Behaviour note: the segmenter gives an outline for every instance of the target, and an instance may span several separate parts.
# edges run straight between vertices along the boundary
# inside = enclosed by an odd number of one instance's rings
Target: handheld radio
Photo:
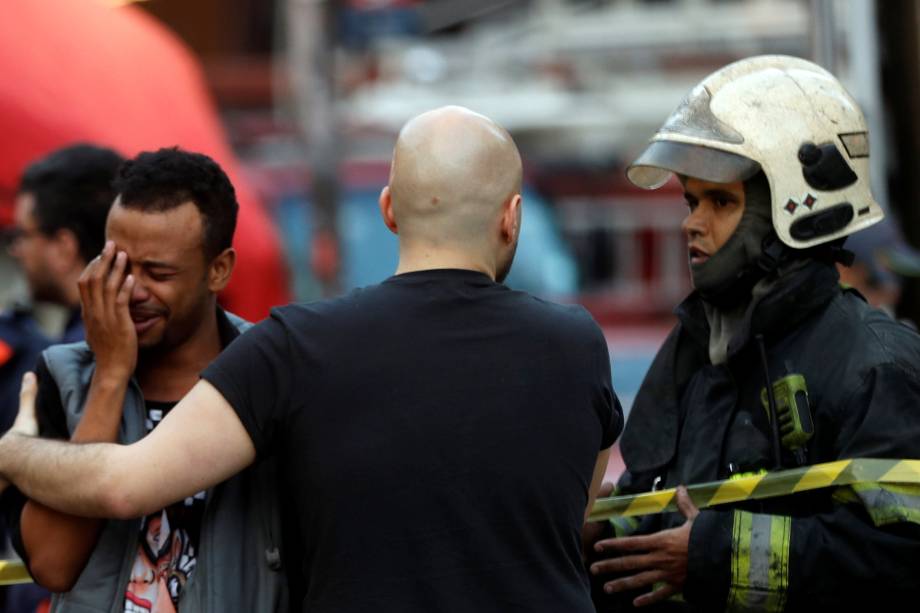
[[[806,463],[805,446],[814,433],[814,426],[811,415],[806,384],[804,376],[800,374],[789,374],[773,382],[772,389],[775,400],[778,418],[779,430],[782,446],[792,452],[799,466]],[[766,411],[768,420],[772,422],[767,391],[765,387],[761,391],[761,401]]]

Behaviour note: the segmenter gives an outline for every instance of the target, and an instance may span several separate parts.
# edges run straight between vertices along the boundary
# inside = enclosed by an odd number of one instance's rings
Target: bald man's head
[[[394,151],[389,187],[393,211],[401,240],[423,242],[432,245],[486,245],[498,240],[498,223],[504,205],[521,191],[522,171],[521,157],[508,132],[486,117],[461,107],[449,106],[424,113],[409,121],[400,132]]]

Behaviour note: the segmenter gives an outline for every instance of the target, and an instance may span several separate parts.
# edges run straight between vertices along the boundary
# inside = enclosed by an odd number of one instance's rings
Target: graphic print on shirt
[[[197,562],[197,546],[206,493],[200,492],[194,496],[149,515],[142,519],[137,555],[125,593],[124,613],[176,613],[183,588],[191,577]],[[161,403],[147,402],[147,432],[152,430],[172,407],[174,403]]]

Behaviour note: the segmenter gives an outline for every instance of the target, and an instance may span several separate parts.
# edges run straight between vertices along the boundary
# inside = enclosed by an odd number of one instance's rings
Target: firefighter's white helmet
[[[641,188],[657,189],[674,173],[720,183],[744,181],[763,169],[771,189],[773,226],[779,238],[792,248],[806,248],[846,236],[882,220],[883,212],[870,193],[868,129],[860,108],[833,75],[809,61],[787,56],[758,56],[735,62],[710,75],[694,88],[653,137],[646,149],[627,170],[629,180]]]

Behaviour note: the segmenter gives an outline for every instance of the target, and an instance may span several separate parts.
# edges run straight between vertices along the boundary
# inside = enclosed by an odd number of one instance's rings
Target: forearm
[[[132,518],[141,516],[213,486],[250,465],[256,459],[256,450],[248,433],[232,408],[213,386],[201,381],[169,414],[150,435],[128,446],[105,443],[79,444],[34,438],[11,433],[0,438],[0,475],[14,482],[26,496],[58,511],[88,517]],[[208,436],[201,437],[201,427],[208,427]]]
[[[105,520],[80,517],[59,512],[31,500],[26,503],[21,514],[20,527],[21,537],[30,572],[37,583],[54,592],[65,592],[70,590],[76,582],[95,548]]]
[[[126,497],[118,488],[119,458],[124,447],[107,443],[79,444],[36,438],[10,433],[0,438],[0,475],[13,482],[29,498],[59,511],[87,517],[123,517],[132,514]]]
[[[607,448],[600,452],[595,464],[589,489],[588,503],[585,510],[584,520],[587,521],[598,495],[610,457],[611,449]]]
[[[80,517],[56,511],[30,499],[23,509],[20,520],[20,532],[32,575],[38,583],[55,592],[69,591],[77,580],[92,553],[105,520]],[[116,442],[122,411],[113,411],[111,407],[121,407],[128,384],[126,379],[107,377],[98,370],[94,374],[83,415],[71,439],[74,442]]]
[[[122,417],[122,409],[128,384],[128,378],[121,376],[110,376],[98,370],[93,375],[83,414],[71,438],[72,442],[86,443],[93,442],[117,442],[118,432]]]

